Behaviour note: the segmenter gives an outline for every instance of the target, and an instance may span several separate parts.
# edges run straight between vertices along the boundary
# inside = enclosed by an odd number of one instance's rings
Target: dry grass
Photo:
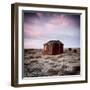
[[[51,69],[50,68],[47,72],[49,76],[56,75],[58,75],[59,70]]]
[[[80,73],[80,49],[78,48],[70,48],[68,49],[69,48],[65,49],[63,54],[57,55],[44,55],[42,54],[42,50],[40,49],[28,49],[23,52],[25,53],[24,56],[24,77],[35,77],[48,76],[59,75],[57,76],[68,75],[79,75]]]

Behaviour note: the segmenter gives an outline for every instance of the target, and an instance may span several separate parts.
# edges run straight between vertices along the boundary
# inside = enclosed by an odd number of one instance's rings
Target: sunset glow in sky
[[[80,46],[80,15],[72,14],[61,13],[45,12],[37,12],[27,11],[29,12],[24,11],[24,48],[43,48],[43,44],[50,40],[59,40],[63,43],[65,48],[71,47],[75,47],[79,48]]]

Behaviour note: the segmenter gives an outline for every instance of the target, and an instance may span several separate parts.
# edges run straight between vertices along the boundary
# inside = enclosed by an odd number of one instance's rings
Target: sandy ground
[[[80,73],[80,50],[79,48],[75,48],[71,49],[71,50],[67,48],[68,49],[65,49],[63,54],[55,55],[44,55],[42,54],[42,50],[40,49],[28,49],[26,50],[25,48],[24,53],[24,77],[34,77],[49,76],[56,76],[71,75],[79,75]]]

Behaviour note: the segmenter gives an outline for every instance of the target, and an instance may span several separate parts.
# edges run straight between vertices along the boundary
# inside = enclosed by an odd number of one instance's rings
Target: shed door
[[[53,52],[54,56],[55,54],[59,54],[59,44],[58,43],[54,43],[53,46]]]

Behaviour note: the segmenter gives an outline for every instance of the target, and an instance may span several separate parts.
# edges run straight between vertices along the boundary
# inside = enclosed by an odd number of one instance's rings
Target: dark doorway
[[[53,46],[53,52],[54,56],[55,54],[59,54],[59,48],[60,48],[58,43],[54,43]]]

